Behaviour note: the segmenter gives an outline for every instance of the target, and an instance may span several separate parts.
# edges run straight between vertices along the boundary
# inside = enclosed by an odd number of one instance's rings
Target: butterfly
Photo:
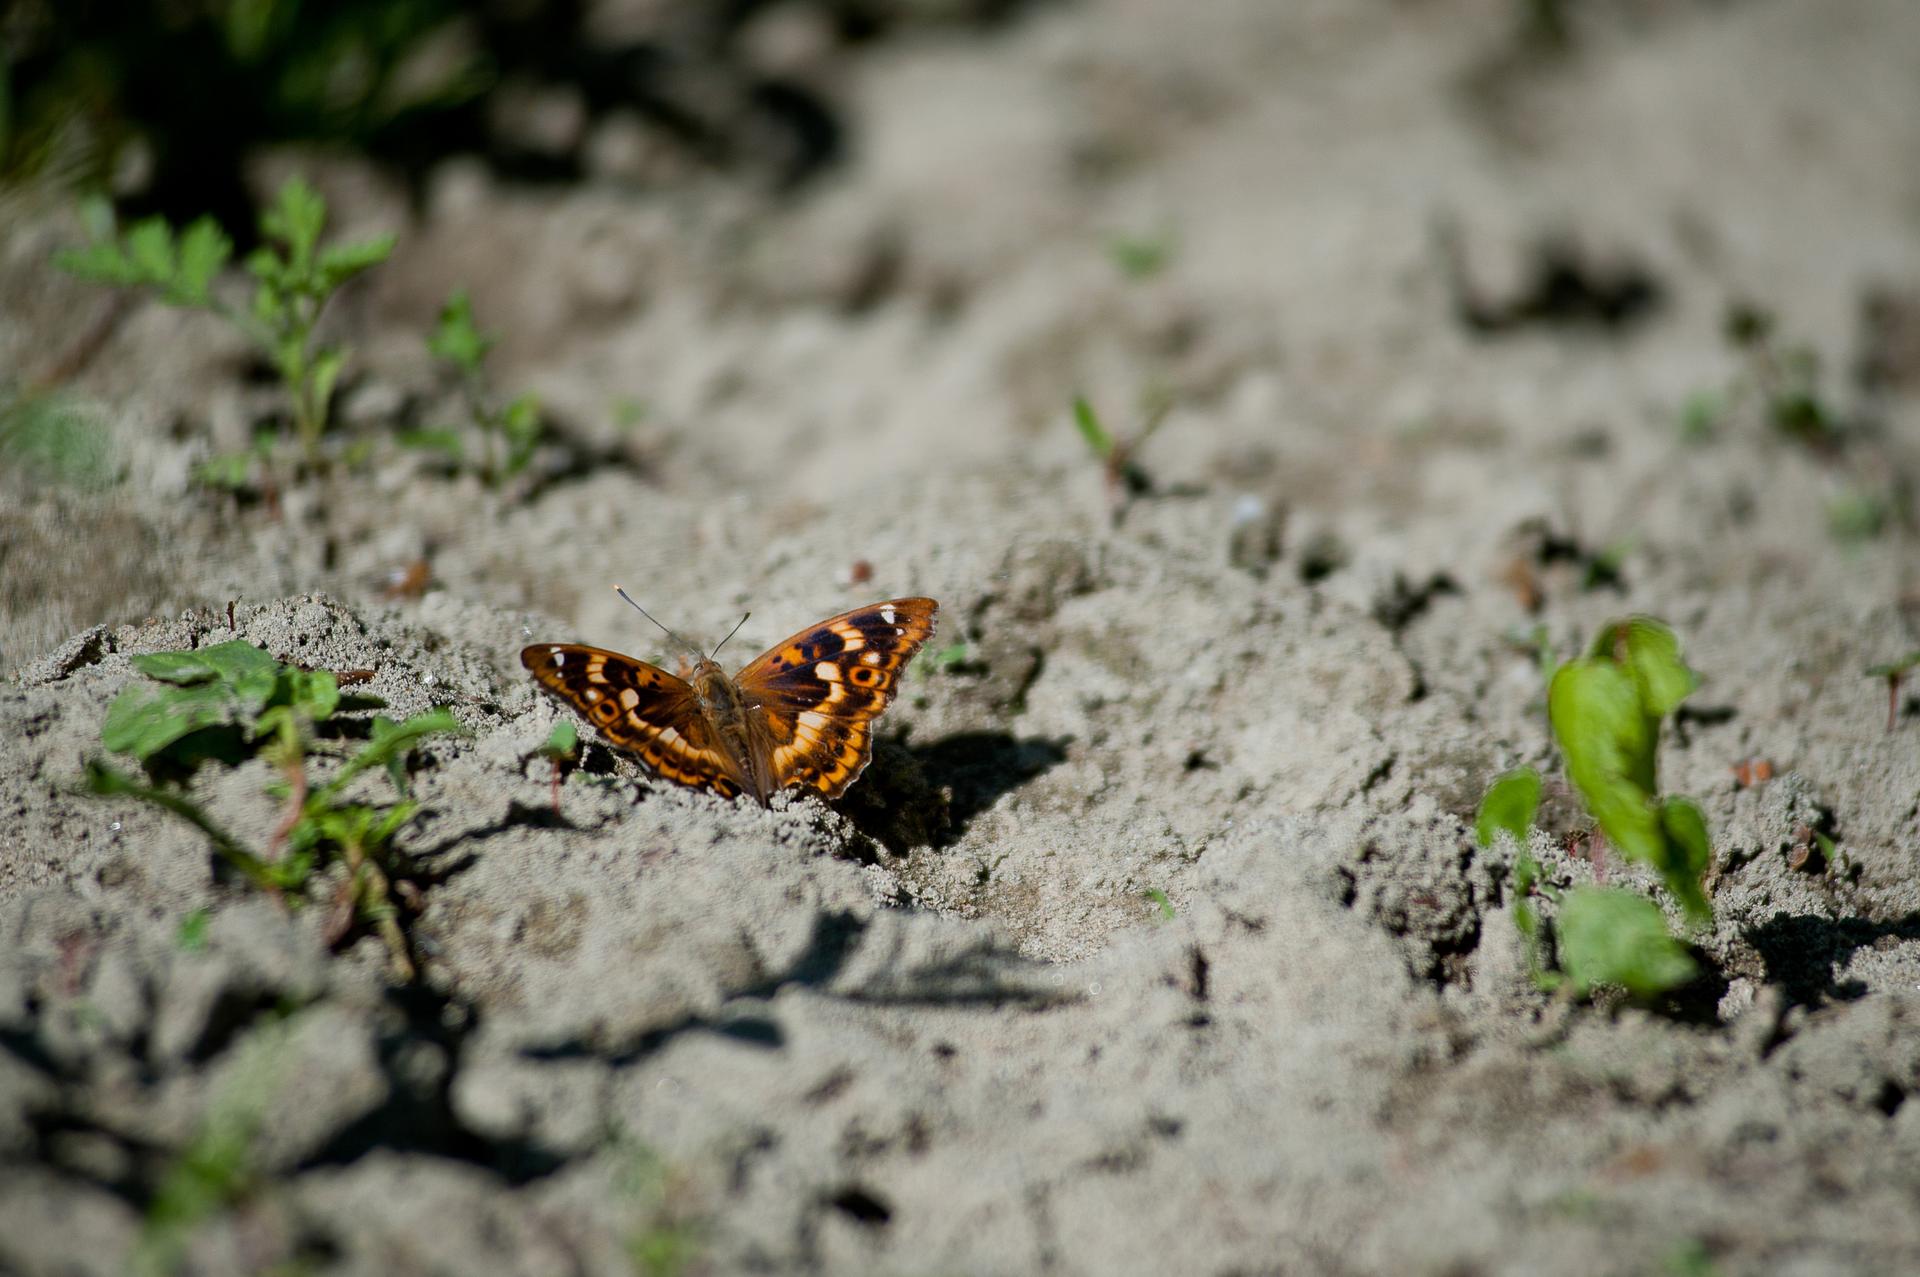
[[[656,776],[731,799],[746,792],[766,807],[774,793],[789,786],[815,790],[826,798],[838,798],[871,760],[873,722],[894,699],[904,666],[933,634],[939,605],[929,598],[902,598],[857,608],[807,628],[760,655],[732,676],[698,646],[663,626],[682,665],[681,676],[611,650],[572,644],[537,644],[523,648],[520,660],[538,682],[584,715],[611,746],[634,753]]]

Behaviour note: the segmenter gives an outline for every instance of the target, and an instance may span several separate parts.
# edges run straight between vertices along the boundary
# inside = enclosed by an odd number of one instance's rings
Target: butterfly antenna
[[[734,636],[750,617],[751,612],[744,614],[742,619],[713,650],[708,659],[716,658],[719,650]]]
[[[659,622],[627,594],[622,586],[616,584],[613,589],[621,598],[637,610],[644,617],[668,634],[670,638],[678,638],[672,631]]]

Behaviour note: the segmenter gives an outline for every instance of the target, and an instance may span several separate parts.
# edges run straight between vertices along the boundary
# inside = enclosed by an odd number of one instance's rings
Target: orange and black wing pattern
[[[771,772],[776,788],[795,786],[814,789],[828,799],[840,797],[871,760],[873,722],[895,698],[905,666],[933,634],[939,606],[930,598],[904,598],[858,608],[812,626],[777,645],[740,670],[734,681],[753,712],[762,713],[771,748]]]
[[[636,754],[651,771],[664,779],[731,798],[742,792],[735,766],[709,727],[687,682],[643,661],[608,650],[572,644],[539,644],[522,649],[521,661],[539,683],[585,716],[611,746]]]

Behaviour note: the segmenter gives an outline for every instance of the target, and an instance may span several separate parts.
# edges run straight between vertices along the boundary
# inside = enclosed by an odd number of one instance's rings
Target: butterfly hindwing
[[[829,799],[840,796],[872,758],[872,722],[893,701],[906,664],[933,633],[939,606],[931,599],[909,597],[858,608],[812,626],[762,654],[734,677],[747,702],[760,708],[771,744],[771,768],[776,787],[792,785],[813,788]]]
[[[542,644],[523,648],[520,659],[537,681],[579,711],[612,746],[635,754],[657,775],[684,785],[711,790],[729,799],[741,792],[733,763],[714,738],[687,682],[650,664],[609,650],[570,644]]]

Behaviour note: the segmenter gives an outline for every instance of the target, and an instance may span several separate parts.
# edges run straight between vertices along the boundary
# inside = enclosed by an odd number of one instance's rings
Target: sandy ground
[[[118,1274],[155,1227],[155,1191],[241,1092],[263,1097],[240,1196],[188,1229],[188,1271],[348,1273],[1895,1273],[1920,1261],[1920,708],[1861,673],[1920,645],[1920,567],[1909,503],[1920,443],[1920,11],[1900,0],[1587,6],[1558,53],[1518,36],[1514,5],[1101,1],[877,44],[838,68],[855,136],[849,162],[796,200],[729,179],[518,190],[459,160],[430,175],[424,208],[352,161],[293,155],[262,166],[313,172],[353,230],[394,229],[401,247],[332,317],[361,358],[343,415],[366,438],[448,409],[419,340],[446,290],[464,282],[501,343],[496,381],[540,392],[560,432],[526,478],[497,494],[403,452],[244,507],[189,482],[196,459],[239,442],[273,401],[216,323],[144,306],[129,313],[75,387],[105,407],[125,480],[80,493],[6,474],[0,505],[0,1131],[0,1269]],[[316,668],[364,669],[396,713],[450,703],[471,734],[425,748],[413,781],[424,812],[400,840],[426,885],[408,925],[421,978],[395,986],[374,935],[329,954],[321,906],[290,911],[216,873],[204,838],[163,812],[74,792],[132,655],[239,637]],[[1513,924],[1509,852],[1474,845],[1471,812],[1490,778],[1518,761],[1553,768],[1537,646],[1566,655],[1630,610],[1669,620],[1705,681],[1663,749],[1663,785],[1703,803],[1717,856],[1701,980],[1659,1006],[1572,1005],[1532,989]],[[550,809],[548,764],[530,756],[562,713],[518,668],[521,643],[566,638],[656,654],[615,580],[675,627],[716,638],[750,607],[735,659],[856,602],[930,593],[964,660],[911,678],[869,773],[843,801],[732,805],[659,786],[597,745]],[[1835,449],[1807,448],[1746,410],[1686,439],[1682,405],[1739,377],[1722,318],[1748,302],[1824,359],[1821,392],[1855,427]],[[0,233],[0,366],[34,368],[86,332],[106,298],[43,266],[74,228],[55,207]],[[1157,395],[1172,409],[1139,454],[1157,489],[1115,519],[1067,408],[1080,391],[1124,433]],[[208,811],[257,846],[279,818],[262,762],[195,780]],[[1552,795],[1537,849],[1558,884],[1592,879],[1565,795]],[[1167,244],[1165,268],[1136,280],[1110,260],[1116,236]],[[1877,534],[1837,536],[1833,508],[1866,500],[1884,512]],[[433,582],[421,598],[384,597],[389,577],[424,558]],[[1805,825],[1831,832],[1836,854],[1793,867]],[[206,909],[205,943],[181,945],[182,919]],[[1758,757],[1774,778],[1742,787],[1735,766]]]

